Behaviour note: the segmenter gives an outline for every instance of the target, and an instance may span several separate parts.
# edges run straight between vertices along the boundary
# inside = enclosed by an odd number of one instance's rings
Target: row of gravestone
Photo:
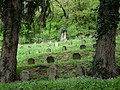
[[[85,49],[86,47],[86,45],[80,45],[80,49]],[[62,48],[62,51],[66,51],[67,49],[66,45],[65,47],[64,45]],[[49,48],[45,50],[47,51],[45,52],[49,52],[53,51]],[[26,55],[29,55],[30,54],[30,50],[28,50],[27,52],[26,50]],[[40,51],[38,50],[36,50],[36,54],[40,53]],[[95,45],[92,46],[95,48]]]
[[[92,75],[92,66],[91,65],[93,64],[89,63],[78,63],[76,67],[75,68],[75,76],[77,77],[85,75],[89,75],[88,76]],[[60,73],[55,64],[50,64],[50,66],[48,66],[47,73],[49,80],[56,80],[56,78],[59,78]],[[24,71],[21,71],[20,75],[20,79],[23,81],[27,81],[31,79],[30,74],[31,73],[27,70],[22,70]]]
[[[54,63],[55,61],[55,57],[53,56],[48,56],[46,59],[47,63]],[[78,53],[73,53],[72,57],[74,60],[77,59],[81,59],[83,57]],[[35,64],[35,59],[31,58],[28,59],[28,64]]]
[[[72,40],[69,40],[68,45],[72,45]],[[55,42],[55,46],[58,47],[59,45],[59,43],[57,42]],[[48,42],[47,46],[51,46],[51,42]],[[21,44],[20,49],[23,49],[25,47],[22,45]],[[26,46],[29,48],[31,48],[31,46]],[[42,46],[38,45],[36,46],[40,47]]]

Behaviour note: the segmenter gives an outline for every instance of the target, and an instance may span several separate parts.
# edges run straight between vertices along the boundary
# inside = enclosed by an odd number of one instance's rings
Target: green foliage
[[[74,78],[63,80],[57,79],[59,80],[53,81],[44,81],[34,80],[36,81],[23,82],[7,84],[0,84],[0,89],[3,90],[119,90],[120,88],[120,79],[119,77],[115,79],[107,80],[96,79],[88,77],[82,77],[78,78]]]

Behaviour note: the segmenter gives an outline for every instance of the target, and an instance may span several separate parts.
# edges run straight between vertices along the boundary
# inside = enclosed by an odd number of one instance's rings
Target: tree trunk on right
[[[107,79],[112,78],[118,75],[117,67],[115,61],[115,39],[117,26],[118,22],[119,12],[119,3],[120,1],[118,0],[100,0],[100,5],[98,13],[99,13],[98,20],[98,35],[97,46],[95,55],[93,63],[93,76],[98,77],[96,78],[100,78]]]

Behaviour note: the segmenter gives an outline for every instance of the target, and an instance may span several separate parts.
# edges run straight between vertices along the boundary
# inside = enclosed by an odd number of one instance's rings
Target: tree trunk
[[[21,0],[5,0],[4,3],[3,9],[4,11],[2,13],[3,17],[4,29],[3,38],[4,36],[3,41],[3,43],[1,56],[0,63],[0,81],[3,82],[11,82],[15,80],[16,76],[16,68],[17,62],[16,58],[17,54],[17,50],[19,37],[19,33],[21,25],[21,14],[22,14],[21,12],[22,8],[21,10],[22,5],[21,7],[22,3]]]
[[[119,13],[119,0],[100,0],[99,14],[98,21],[98,36],[96,52],[93,63],[93,75],[96,77],[105,79],[112,78],[118,75],[117,69],[115,61],[115,39],[117,26]]]

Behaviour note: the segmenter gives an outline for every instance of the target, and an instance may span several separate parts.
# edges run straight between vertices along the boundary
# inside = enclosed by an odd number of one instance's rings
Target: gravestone
[[[68,45],[72,45],[72,40],[69,40]]]
[[[28,70],[24,70],[23,71],[22,70],[20,74],[20,78],[22,81],[26,81],[30,80],[30,72]]]
[[[49,48],[45,51],[47,52],[51,52],[51,49]]]
[[[47,63],[54,63],[54,57],[52,56],[48,56],[46,59]]]
[[[80,45],[80,49],[85,49],[86,47],[86,45]]]
[[[28,48],[31,48],[31,46],[28,46]]]
[[[76,73],[76,77],[81,76],[83,76],[84,75],[83,70],[81,64],[82,63],[78,63],[76,68],[75,69]]]
[[[38,50],[36,50],[37,55],[39,53],[41,52]]]
[[[57,69],[55,65],[53,64],[52,63],[47,71],[48,76],[49,74],[49,80],[55,80],[57,75]]]
[[[30,50],[28,50],[27,52],[26,50],[26,55],[29,55],[30,54]]]
[[[49,41],[47,45],[47,46],[51,46],[51,41]]]
[[[95,44],[93,44],[93,48],[96,48],[98,46]]]
[[[73,53],[73,59],[81,59],[82,56],[78,53]]]
[[[81,40],[83,45],[84,44],[87,42],[85,40]]]
[[[55,46],[58,47],[59,43],[58,45],[58,42],[55,42]]]
[[[61,41],[66,41],[68,39],[66,38],[67,32],[67,27],[65,25],[61,30],[61,36],[60,34],[61,38]]]
[[[67,49],[66,45],[65,47],[64,45],[62,48],[62,51],[66,51]]]
[[[84,39],[80,36],[79,35],[79,40],[83,40]]]
[[[28,59],[28,64],[35,64],[35,59],[31,58]]]

